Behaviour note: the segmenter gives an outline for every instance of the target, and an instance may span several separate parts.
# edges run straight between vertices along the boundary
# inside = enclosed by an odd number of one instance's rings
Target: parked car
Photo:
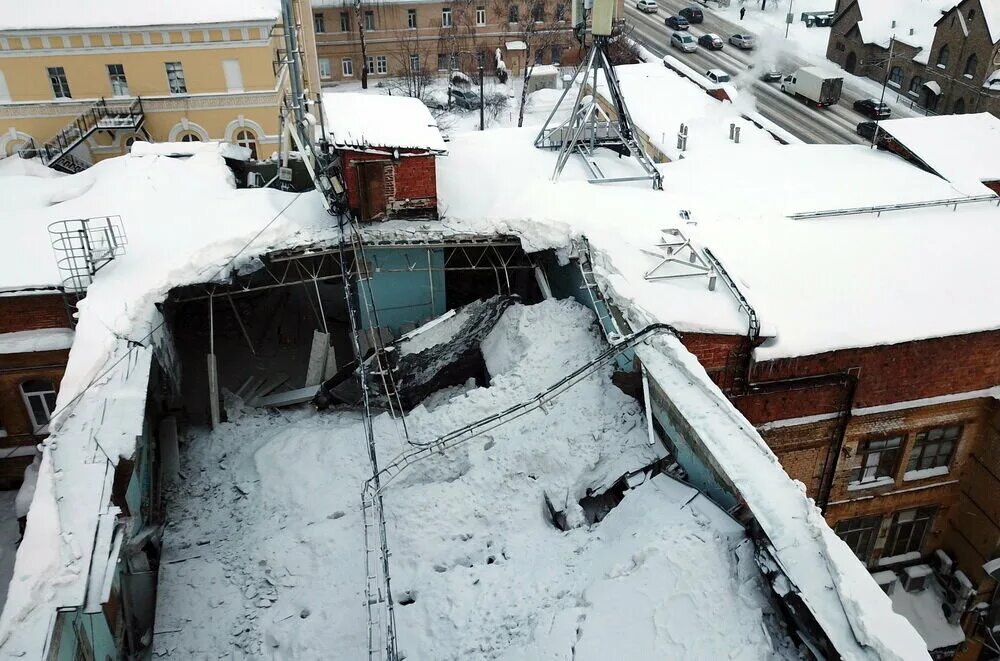
[[[869,121],[867,122],[862,122],[857,125],[856,130],[857,134],[867,140],[872,141],[877,131],[881,130],[876,122]]]
[[[719,84],[731,82],[731,78],[729,74],[720,69],[711,69],[705,72],[705,76],[714,83]]]
[[[704,20],[704,15],[702,10],[697,7],[687,7],[680,10],[679,15],[685,18],[691,24],[701,24]]]
[[[746,33],[738,33],[730,36],[728,41],[731,44],[742,50],[752,50],[755,45],[755,39],[753,35]]]
[[[760,81],[771,83],[776,82],[780,82],[783,76],[782,71],[775,69],[766,69],[760,76]]]
[[[853,109],[858,112],[866,116],[877,120],[889,118],[891,114],[891,108],[886,104],[875,99],[870,98],[858,100],[853,103]]]
[[[724,46],[724,42],[718,35],[711,33],[702,34],[698,39],[698,44],[710,50],[722,50]]]
[[[658,3],[654,0],[638,0],[636,4],[636,8],[640,11],[647,13],[658,13]]]
[[[481,100],[478,91],[453,87],[449,89],[452,104],[461,108],[470,110],[479,108],[481,104]]]
[[[694,37],[687,32],[674,32],[671,37],[670,43],[672,47],[676,48],[686,53],[691,53],[697,51],[697,43]]]
[[[687,19],[682,16],[677,15],[668,17],[665,20],[665,25],[675,30],[688,30],[690,25]]]

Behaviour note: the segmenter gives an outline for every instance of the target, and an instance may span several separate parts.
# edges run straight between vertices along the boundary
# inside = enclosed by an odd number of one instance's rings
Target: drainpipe
[[[303,143],[312,144],[312,137],[307,134],[304,105],[305,99],[302,84],[302,73],[296,26],[292,6],[292,0],[282,0],[282,16],[289,71],[289,75],[293,100],[292,104],[296,123],[296,129],[303,138]]]

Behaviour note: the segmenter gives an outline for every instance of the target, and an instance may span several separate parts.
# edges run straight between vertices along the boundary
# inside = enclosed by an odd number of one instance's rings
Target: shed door
[[[361,193],[361,220],[371,220],[384,216],[386,209],[386,202],[384,188],[384,171],[385,165],[381,163],[360,163],[359,168],[359,186]]]

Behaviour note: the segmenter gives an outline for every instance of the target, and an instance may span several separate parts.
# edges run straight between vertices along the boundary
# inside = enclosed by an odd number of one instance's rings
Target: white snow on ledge
[[[21,331],[0,334],[0,355],[63,350],[69,349],[73,343],[74,331],[70,329],[58,328]]]
[[[884,476],[875,480],[860,482],[851,482],[846,487],[848,491],[857,491],[892,485],[895,481],[892,476]]]
[[[948,465],[925,469],[904,472],[903,481],[911,481],[924,479],[941,476],[948,474],[950,470]]]

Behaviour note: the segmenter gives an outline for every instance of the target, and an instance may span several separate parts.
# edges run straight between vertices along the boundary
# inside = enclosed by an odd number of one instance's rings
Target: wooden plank
[[[329,352],[329,334],[314,329],[304,386],[317,386],[323,380],[326,369],[327,355]]]

